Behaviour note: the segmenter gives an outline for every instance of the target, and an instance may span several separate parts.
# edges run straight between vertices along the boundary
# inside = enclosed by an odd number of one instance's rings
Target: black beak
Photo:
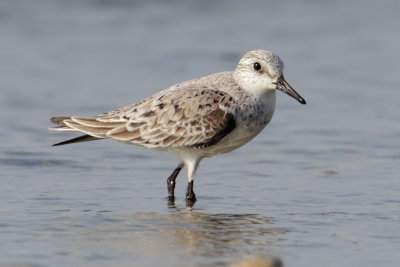
[[[306,103],[305,99],[298,94],[285,80],[283,75],[281,75],[278,79],[277,83],[275,84],[277,85],[276,89],[281,91],[285,93],[294,98],[302,104],[306,104]]]

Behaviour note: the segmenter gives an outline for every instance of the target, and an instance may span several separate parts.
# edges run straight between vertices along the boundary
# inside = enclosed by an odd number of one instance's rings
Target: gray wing
[[[224,92],[208,88],[191,85],[177,90],[163,91],[139,103],[119,109],[91,118],[73,117],[59,120],[60,127],[55,129],[81,131],[92,137],[99,138],[109,138],[150,148],[157,148],[194,147],[198,148],[210,146],[218,142],[235,128],[234,110],[235,102],[231,96]]]

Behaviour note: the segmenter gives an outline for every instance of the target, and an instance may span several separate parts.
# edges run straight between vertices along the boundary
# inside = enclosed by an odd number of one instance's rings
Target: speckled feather
[[[53,121],[64,124],[63,128],[57,130],[72,130],[80,131],[97,138],[112,138],[119,141],[143,146],[149,148],[155,148],[159,149],[183,147],[193,147],[200,148],[209,146],[216,143],[233,129],[235,124],[234,116],[235,110],[235,102],[232,96],[224,92],[194,84],[178,86],[169,90],[161,92],[141,102],[106,113],[93,118],[73,117],[59,120],[53,119]]]

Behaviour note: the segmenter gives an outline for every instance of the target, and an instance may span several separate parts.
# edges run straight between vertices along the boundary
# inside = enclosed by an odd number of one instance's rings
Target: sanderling
[[[174,201],[175,180],[181,169],[186,165],[188,172],[188,183],[186,195],[186,202],[188,206],[192,206],[196,200],[193,185],[195,174],[200,162],[203,158],[231,151],[245,144],[255,137],[270,121],[274,113],[276,97],[275,91],[280,90],[296,99],[302,104],[307,103],[285,80],[283,74],[284,65],[281,59],[270,51],[260,50],[255,50],[247,53],[241,58],[234,72],[223,72],[176,84],[140,102],[105,113],[91,118],[74,116],[70,117],[52,117],[51,122],[61,125],[50,129],[61,131],[76,131],[85,133],[85,135],[53,145],[55,146],[107,138],[144,147],[150,149],[170,152],[180,159],[179,164],[167,180],[168,196],[169,201]]]

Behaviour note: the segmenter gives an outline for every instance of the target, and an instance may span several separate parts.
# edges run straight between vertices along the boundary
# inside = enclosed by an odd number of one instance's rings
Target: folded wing
[[[61,117],[53,118],[52,121],[59,124],[59,127],[52,129],[63,131],[81,131],[93,139],[104,138],[110,138],[120,141],[152,148],[164,149],[178,147],[193,147],[200,148],[210,146],[215,144],[228,134],[235,128],[234,107],[234,99],[226,93],[213,89],[187,86],[178,90],[161,92],[139,103],[106,113],[93,118],[73,117]]]

